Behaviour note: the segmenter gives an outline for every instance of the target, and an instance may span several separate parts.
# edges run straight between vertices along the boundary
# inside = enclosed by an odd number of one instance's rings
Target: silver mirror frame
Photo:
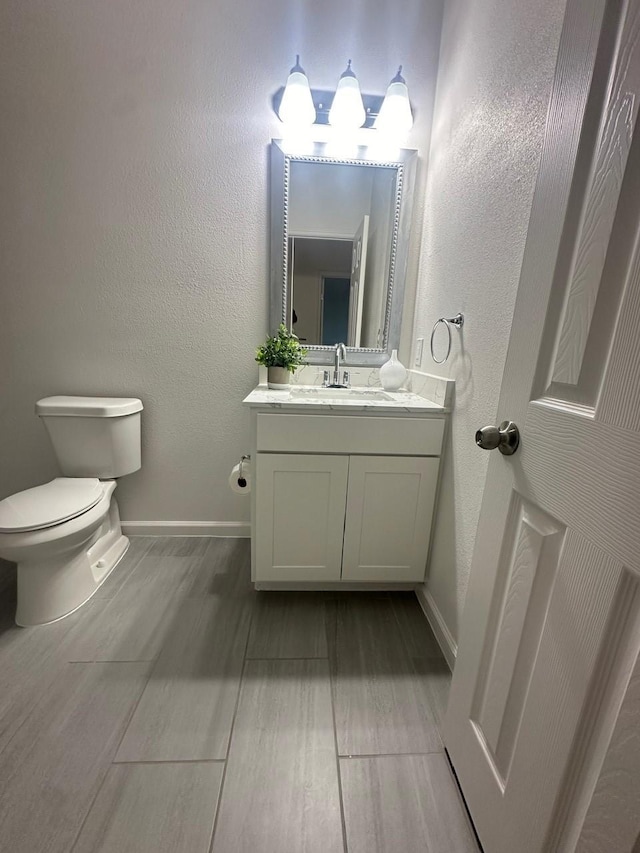
[[[306,154],[291,153],[284,140],[272,140],[270,185],[271,205],[270,318],[270,329],[272,334],[287,317],[288,240],[288,204],[291,162],[304,162],[391,168],[395,169],[397,174],[390,264],[382,348],[347,348],[348,365],[376,367],[384,363],[393,349],[399,348],[404,295],[408,261],[409,238],[411,226],[417,151],[412,149],[398,149],[398,157],[393,160],[375,159],[368,155],[366,146],[359,146],[356,157],[342,158],[330,154],[331,146],[327,143],[315,143]],[[333,346],[308,345],[307,362],[311,364],[327,364],[333,357]]]

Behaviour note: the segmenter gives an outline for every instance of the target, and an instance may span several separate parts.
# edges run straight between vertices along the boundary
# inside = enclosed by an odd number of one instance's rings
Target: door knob
[[[511,455],[515,453],[519,445],[520,439],[518,427],[511,421],[503,421],[499,427],[490,425],[478,430],[475,435],[476,444],[481,448],[487,450],[492,450],[498,448],[501,453],[505,455]]]

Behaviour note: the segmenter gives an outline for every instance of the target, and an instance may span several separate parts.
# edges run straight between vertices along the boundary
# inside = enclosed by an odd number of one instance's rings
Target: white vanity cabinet
[[[350,456],[341,577],[344,581],[385,582],[423,581],[430,537],[439,465],[438,457]]]
[[[252,578],[257,585],[290,587],[380,584],[421,582],[424,577],[431,532],[444,427],[444,415],[421,416],[330,412],[325,413],[256,409],[253,413],[254,439],[252,513]]]
[[[342,568],[343,539],[348,478],[349,456],[258,453],[255,466],[255,489],[256,511],[254,528],[255,580],[307,582],[340,581]]]

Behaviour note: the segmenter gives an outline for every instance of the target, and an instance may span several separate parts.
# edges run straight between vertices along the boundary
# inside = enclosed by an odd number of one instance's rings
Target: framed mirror
[[[273,140],[271,146],[271,290],[270,323],[273,332],[281,322],[293,329],[309,352],[309,363],[330,363],[336,343],[346,343],[349,365],[376,366],[385,362],[392,349],[399,346],[417,151],[399,148],[397,158],[389,161],[372,158],[367,147],[358,148],[356,156],[345,158],[332,155],[329,143],[313,143],[307,153],[289,151],[282,140]]]

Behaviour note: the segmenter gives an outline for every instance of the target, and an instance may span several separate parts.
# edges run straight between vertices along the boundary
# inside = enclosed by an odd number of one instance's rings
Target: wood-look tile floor
[[[249,540],[135,537],[125,558],[87,606],[54,625],[25,629],[14,626],[15,580],[13,568],[0,563],[0,850],[9,853],[127,853],[300,853],[367,852],[477,853],[478,849],[444,753],[439,729],[451,676],[413,594],[285,593],[255,592],[250,582]]]

